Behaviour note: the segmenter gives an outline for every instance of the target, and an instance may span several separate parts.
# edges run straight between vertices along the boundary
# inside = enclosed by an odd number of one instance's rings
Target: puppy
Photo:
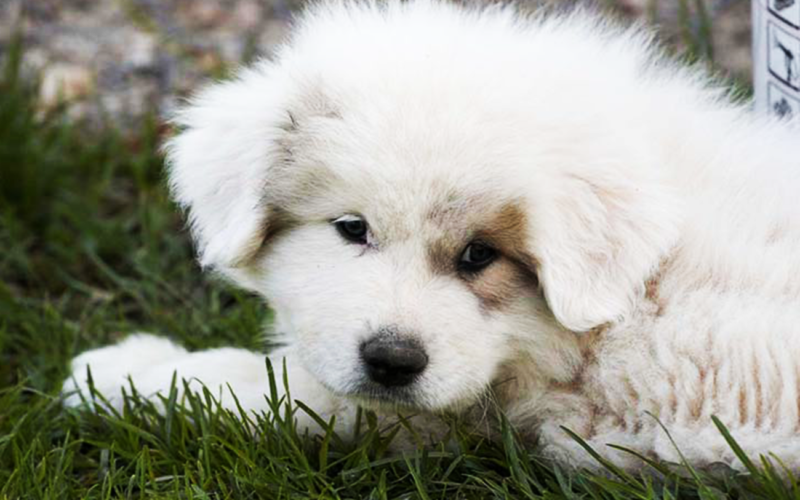
[[[585,13],[526,17],[510,7],[471,8],[430,0],[402,2],[333,2],[317,4],[303,15],[273,61],[262,61],[201,92],[174,119],[181,131],[167,145],[170,184],[176,200],[187,210],[201,265],[266,298],[276,314],[275,327],[285,346],[270,355],[278,368],[285,358],[292,395],[349,429],[358,405],[389,413],[403,408],[425,413],[466,412],[490,393],[519,431],[538,440],[545,455],[575,466],[591,465],[591,459],[559,426],[569,427],[624,468],[641,462],[604,446],[613,442],[658,459],[679,460],[660,421],[694,464],[722,461],[741,467],[710,419],[717,414],[748,453],[776,452],[792,468],[800,466],[800,162],[797,127],[755,117],[700,69],[684,67],[664,56],[646,32],[620,28]],[[220,390],[223,404],[232,405],[228,383],[248,410],[265,410],[266,375],[261,354],[227,348],[191,354],[161,338],[138,334],[117,345],[79,355],[64,389],[76,405],[90,364],[96,387],[118,405],[128,374],[145,396],[166,390],[174,372]]]

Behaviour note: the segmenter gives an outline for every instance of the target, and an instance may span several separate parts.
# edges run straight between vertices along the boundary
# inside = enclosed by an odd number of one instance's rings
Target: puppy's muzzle
[[[394,334],[380,333],[361,344],[360,352],[367,374],[371,380],[385,387],[396,387],[409,385],[423,372],[428,363],[428,357],[419,342],[413,339],[400,337]]]

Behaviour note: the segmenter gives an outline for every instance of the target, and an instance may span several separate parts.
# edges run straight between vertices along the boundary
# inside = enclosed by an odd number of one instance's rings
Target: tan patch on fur
[[[754,397],[755,401],[755,425],[758,429],[763,422],[764,416],[764,408],[765,402],[763,399],[763,393],[760,372],[759,358],[754,355],[754,363],[752,372],[752,376],[755,383],[755,393]]]
[[[668,377],[668,381],[670,389],[667,405],[668,407],[668,414],[673,416],[676,415],[678,407],[678,402],[676,390],[676,385],[677,381],[674,375],[670,374]]]
[[[441,274],[455,273],[459,272],[457,262],[466,245],[473,241],[480,241],[493,247],[500,253],[499,258],[485,269],[473,275],[461,274],[470,289],[480,300],[486,310],[499,310],[524,295],[538,292],[538,280],[536,274],[536,260],[527,252],[527,223],[524,211],[518,203],[511,203],[504,206],[492,217],[470,227],[464,220],[470,214],[469,203],[458,203],[451,200],[448,204],[436,206],[429,212],[428,219],[445,228],[444,235],[430,245],[428,253],[431,266],[434,272]]]
[[[240,256],[233,264],[233,267],[241,268],[249,265],[262,255],[269,242],[273,241],[296,225],[296,220],[289,213],[282,209],[276,207],[268,206],[264,210],[267,214],[266,219],[262,224],[260,230],[251,237]]]
[[[794,365],[794,382],[796,390],[800,390],[800,366]],[[796,408],[798,419],[796,423],[795,429],[800,431],[800,397],[796,397]]]
[[[588,376],[590,369],[596,365],[597,357],[597,351],[605,333],[611,325],[608,324],[602,324],[582,334],[578,337],[579,347],[581,352],[582,358],[581,364],[575,368],[572,378],[566,382],[552,382],[551,387],[557,390],[575,394],[583,392]]]
[[[447,235],[444,235],[429,245],[428,250],[428,260],[433,272],[440,275],[455,273],[457,267],[455,261],[460,252],[463,251],[463,244],[462,239]]]
[[[742,425],[746,423],[748,414],[747,410],[746,397],[745,387],[742,385],[740,385],[738,396],[739,422]]]
[[[591,404],[588,421],[588,428],[584,437],[584,439],[590,439],[596,436],[597,430],[597,424],[598,420],[601,415],[600,410],[596,404]]]
[[[645,282],[645,298],[656,306],[655,316],[662,316],[666,307],[667,303],[665,299],[659,294],[662,279],[666,273],[666,269],[668,266],[668,261],[662,261],[654,274]]]
[[[706,374],[706,370],[701,367],[699,369],[697,387],[695,394],[695,396],[690,403],[689,410],[690,418],[696,422],[700,418],[704,400],[704,385]]]
[[[640,403],[640,397],[639,393],[634,386],[633,382],[628,376],[624,380],[625,389],[627,398],[627,403],[632,407],[637,407]]]
[[[611,327],[611,323],[604,323],[593,328],[579,335],[579,342],[581,350],[586,356],[590,356],[593,361],[596,355],[595,352],[597,347],[607,330]]]
[[[582,357],[581,363],[575,367],[571,380],[565,381],[550,381],[548,387],[549,395],[544,397],[567,396],[581,402],[582,408],[582,422],[583,428],[580,433],[584,439],[592,439],[598,431],[598,426],[602,421],[613,422],[617,425],[629,428],[630,424],[623,414],[610,411],[607,403],[597,400],[598,391],[592,387],[596,375],[598,352],[602,347],[605,332],[609,329],[609,324],[603,324],[579,336],[578,339]],[[635,392],[634,388],[629,386],[628,390]]]
[[[451,192],[446,195],[444,200],[433,204],[425,217],[437,227],[437,239],[430,243],[428,250],[428,258],[432,269],[435,273],[444,275],[456,272],[458,257],[468,242],[470,235],[470,224],[475,223],[469,219],[474,218],[482,211],[478,208],[481,204],[477,201],[462,197]]]
[[[533,293],[537,288],[538,282],[534,274],[512,261],[503,258],[488,268],[477,278],[468,282],[469,289],[479,298],[483,307],[488,310],[497,310],[501,309],[521,296]]]

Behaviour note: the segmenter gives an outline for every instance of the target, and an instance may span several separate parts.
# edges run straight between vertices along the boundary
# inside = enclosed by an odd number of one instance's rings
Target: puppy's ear
[[[678,239],[680,212],[677,197],[667,192],[658,182],[607,175],[589,176],[569,175],[562,179],[544,211],[537,218],[536,254],[540,262],[539,275],[548,304],[558,321],[568,329],[578,332],[585,331],[605,323],[619,321],[632,309],[636,300],[644,291],[645,283]]]
[[[271,230],[274,208],[270,201],[269,185],[284,159],[280,144],[292,122],[287,109],[285,85],[273,75],[267,63],[242,72],[236,80],[214,84],[196,97],[173,120],[179,131],[166,145],[170,186],[173,196],[180,206],[187,210],[190,225],[202,266],[224,270],[244,265],[254,256]]]

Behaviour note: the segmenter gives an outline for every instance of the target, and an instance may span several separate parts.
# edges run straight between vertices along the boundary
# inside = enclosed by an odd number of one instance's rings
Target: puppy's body
[[[323,414],[335,413],[345,429],[357,403],[384,409],[398,406],[432,412],[466,410],[492,390],[520,431],[540,438],[544,452],[568,463],[591,465],[586,455],[558,426],[570,427],[595,445],[620,444],[660,458],[675,459],[677,455],[651,413],[667,426],[686,456],[695,462],[735,461],[709,419],[717,414],[749,452],[776,451],[791,467],[800,467],[800,365],[800,251],[800,163],[795,148],[798,129],[754,118],[699,73],[662,59],[641,32],[620,30],[579,13],[559,18],[522,19],[511,9],[468,10],[444,4],[418,1],[402,4],[322,4],[306,15],[274,62],[264,62],[201,94],[176,120],[184,129],[169,145],[172,191],[189,212],[202,263],[268,298],[287,346],[274,357],[287,357],[293,398],[312,403]],[[122,345],[84,353],[73,365],[78,388],[89,363],[100,391],[116,396],[128,373],[146,395],[166,388],[172,370],[218,387],[228,381],[253,410],[264,409],[265,374],[258,355],[230,349],[193,354],[141,335]],[[425,360],[408,380],[377,375],[364,349],[375,339]],[[485,267],[472,266],[467,249],[484,246],[495,252]],[[367,223],[369,230],[360,240],[341,232],[345,221]],[[636,466],[629,455],[608,452],[623,465]],[[153,363],[148,354],[172,353]]]

